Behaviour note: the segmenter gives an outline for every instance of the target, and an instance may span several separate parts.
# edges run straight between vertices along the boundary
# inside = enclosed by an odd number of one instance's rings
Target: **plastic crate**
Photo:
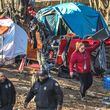
[[[110,90],[110,75],[105,75],[103,78],[103,88],[107,90]]]

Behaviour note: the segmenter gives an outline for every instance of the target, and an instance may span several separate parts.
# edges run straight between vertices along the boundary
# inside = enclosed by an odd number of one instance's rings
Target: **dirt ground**
[[[107,92],[103,89],[102,82],[102,78],[98,78],[94,77],[94,82],[91,88],[88,90],[86,98],[87,98],[87,101],[81,101],[80,99],[79,90],[79,86],[80,86],[78,81],[74,81],[71,79],[58,78],[56,74],[52,74],[52,78],[53,77],[58,81],[61,86],[64,93],[64,98],[63,109],[61,110],[110,110],[110,108],[103,104],[102,105],[102,100],[105,95],[106,97]],[[22,74],[17,72],[17,68],[19,68],[15,65],[12,65],[8,66],[2,67],[1,66],[0,71],[3,71],[6,75],[13,83],[15,86],[17,94],[17,98],[16,103],[14,109],[14,110],[35,110],[35,104],[33,99],[29,104],[27,109],[24,109],[23,106],[23,105],[26,95],[29,90],[31,86],[31,77],[28,73],[30,72],[26,70],[24,70],[24,72]]]

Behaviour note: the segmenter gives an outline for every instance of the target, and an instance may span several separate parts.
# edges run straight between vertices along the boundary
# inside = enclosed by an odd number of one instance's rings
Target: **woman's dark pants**
[[[79,78],[81,86],[80,87],[80,91],[82,98],[85,97],[86,92],[91,86],[93,82],[93,77],[91,73],[79,73]]]

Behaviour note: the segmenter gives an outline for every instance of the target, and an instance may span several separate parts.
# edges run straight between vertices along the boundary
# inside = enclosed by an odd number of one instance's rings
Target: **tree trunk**
[[[0,12],[4,11],[3,10],[2,0],[0,0]]]
[[[109,18],[110,18],[110,6],[109,6],[109,8],[108,7],[106,11],[105,19],[107,23],[109,23]],[[110,5],[110,4],[109,4]]]
[[[104,17],[107,24],[108,24],[109,20],[110,10],[110,0],[89,0],[89,2],[90,6],[101,12]]]
[[[89,3],[92,8],[93,5],[93,1],[91,0],[89,0]]]
[[[4,6],[4,0],[0,0],[0,11],[3,12]]]

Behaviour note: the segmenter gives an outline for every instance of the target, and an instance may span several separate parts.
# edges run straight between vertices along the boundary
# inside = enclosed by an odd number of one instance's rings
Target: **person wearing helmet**
[[[28,103],[29,103],[34,96],[35,96],[36,109],[39,110],[60,110],[62,109],[63,97],[63,93],[60,87],[60,86],[57,81],[48,76],[48,72],[47,70],[43,70],[41,71],[40,71],[38,75],[38,79],[31,88],[25,100],[24,104],[24,108],[27,108]]]

